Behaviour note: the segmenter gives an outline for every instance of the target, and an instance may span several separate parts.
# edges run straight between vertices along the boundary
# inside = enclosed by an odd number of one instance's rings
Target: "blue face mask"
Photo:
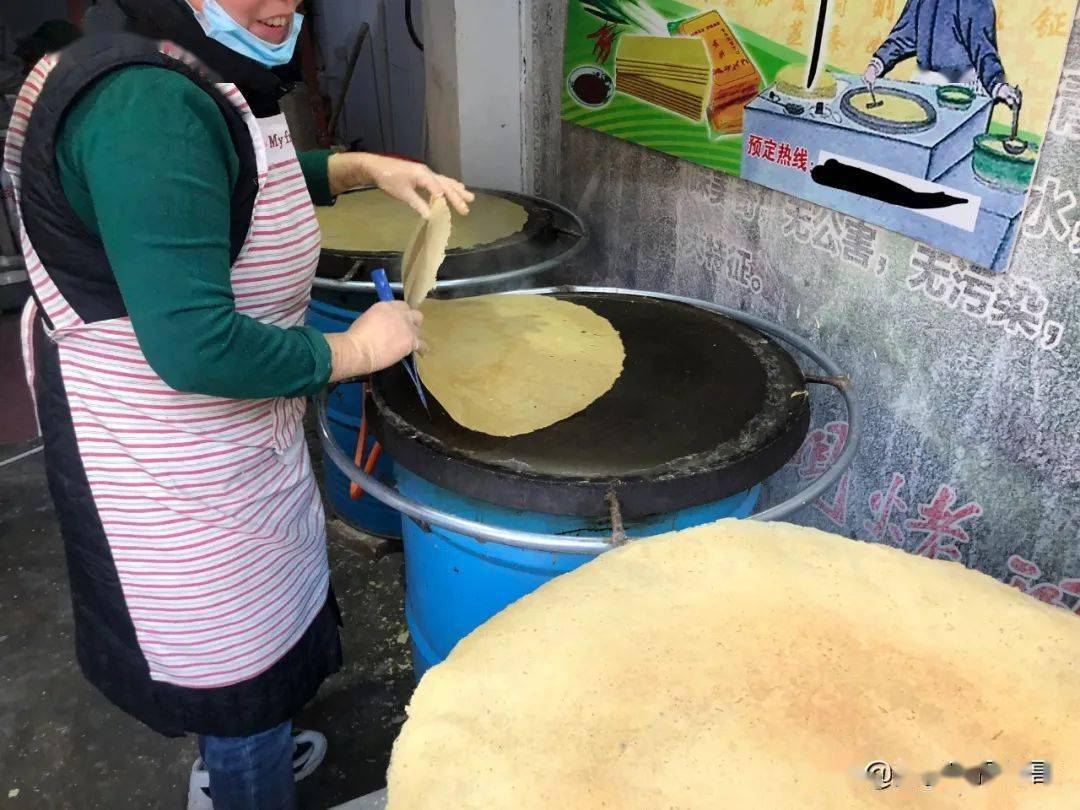
[[[238,53],[259,62],[268,67],[274,67],[286,64],[292,59],[304,15],[295,12],[291,21],[289,37],[279,45],[272,44],[258,37],[239,24],[218,4],[217,0],[204,0],[203,10],[194,14],[207,35]]]

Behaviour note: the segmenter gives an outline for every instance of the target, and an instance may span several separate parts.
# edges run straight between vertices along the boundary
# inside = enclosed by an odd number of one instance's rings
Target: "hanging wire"
[[[415,46],[422,52],[424,51],[424,46],[417,34],[414,24],[412,10],[412,0],[405,0],[405,18],[408,32]]]

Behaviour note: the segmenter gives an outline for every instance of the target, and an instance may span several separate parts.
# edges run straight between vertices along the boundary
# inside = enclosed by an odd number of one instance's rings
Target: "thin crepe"
[[[340,195],[334,206],[315,208],[322,233],[322,248],[332,250],[358,252],[380,252],[399,253],[404,250],[416,226],[417,215],[409,206],[374,187]],[[466,217],[451,211],[453,229],[448,249],[465,249],[492,244],[522,231],[528,219],[528,212],[519,204],[499,196],[478,192]]]
[[[408,709],[409,718],[395,744],[388,775],[389,810],[465,810],[798,808],[802,810],[897,808],[1072,809],[1080,795],[1080,618],[959,565],[799,527],[750,521],[724,521],[619,547],[521,599],[460,642],[445,662],[424,675]],[[926,789],[920,779],[952,762],[971,768],[996,761],[1003,773],[982,785],[947,777]],[[864,771],[873,760],[889,762],[896,774],[891,789],[877,790]],[[1019,774],[1031,759],[1050,762],[1052,782],[1036,786]]]
[[[469,429],[497,436],[514,436],[541,429],[576,414],[611,389],[621,372],[625,354],[621,339],[611,323],[582,305],[542,295],[492,295],[445,301],[429,299],[419,307],[425,316],[420,336],[430,348],[416,360],[422,382],[455,421]]]
[[[402,262],[402,281],[405,301],[413,308],[417,308],[435,286],[437,273],[444,259],[451,232],[451,216],[449,207],[444,197],[438,197],[431,203],[429,217],[420,219],[403,253]]]
[[[886,93],[880,93],[876,94],[877,106],[871,107],[874,102],[874,98],[868,89],[855,94],[851,98],[851,103],[854,108],[864,113],[886,121],[898,123],[919,123],[927,120],[927,114],[921,105],[911,99]]]

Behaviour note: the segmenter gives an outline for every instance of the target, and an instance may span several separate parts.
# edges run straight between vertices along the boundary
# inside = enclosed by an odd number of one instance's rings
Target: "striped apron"
[[[55,343],[78,448],[138,641],[152,680],[202,690],[244,682],[267,670],[294,646],[326,603],[329,581],[323,511],[302,429],[304,398],[236,400],[172,391],[150,367],[140,349],[129,317],[84,323],[51,280],[22,224],[20,201],[21,153],[34,105],[59,58],[49,56],[35,67],[18,96],[4,153],[5,193],[14,208],[23,252],[35,295],[23,317],[24,355],[32,392],[34,368],[31,333],[39,304],[48,319],[47,338]],[[319,254],[320,233],[284,115],[257,120],[234,84],[217,86],[241,114],[252,137],[258,170],[258,189],[247,239],[230,271],[237,312],[285,329],[302,323]],[[190,58],[164,43],[161,51],[190,63]]]

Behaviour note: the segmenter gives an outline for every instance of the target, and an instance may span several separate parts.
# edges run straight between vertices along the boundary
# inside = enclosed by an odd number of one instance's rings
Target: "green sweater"
[[[60,178],[67,199],[82,222],[102,240],[141,349],[153,370],[173,389],[231,398],[311,395],[327,384],[332,358],[326,340],[317,330],[304,326],[285,329],[265,324],[236,312],[230,281],[230,197],[240,164],[220,110],[205,92],[179,73],[155,67],[134,65],[103,78],[69,111],[59,134],[56,151]],[[300,161],[310,194],[318,205],[331,203],[327,169],[328,151],[300,154]]]

